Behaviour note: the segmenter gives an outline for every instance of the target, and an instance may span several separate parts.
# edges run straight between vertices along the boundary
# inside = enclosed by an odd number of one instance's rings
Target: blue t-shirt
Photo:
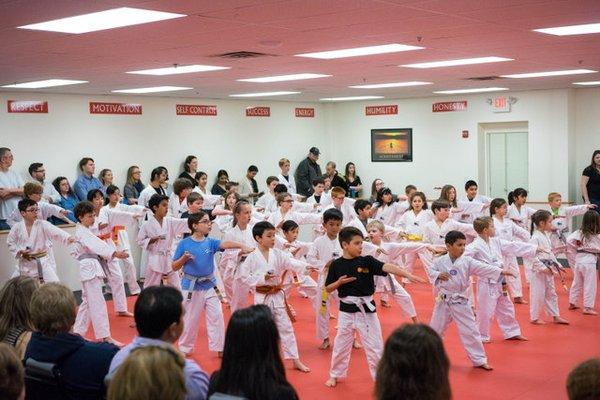
[[[173,261],[179,259],[186,251],[193,255],[193,259],[188,260],[184,265],[183,269],[184,273],[198,277],[211,276],[214,272],[214,256],[220,249],[221,241],[213,238],[206,237],[201,241],[196,241],[190,236],[180,241],[173,257]],[[193,290],[208,290],[216,285],[216,279],[213,277],[211,281],[197,282]],[[181,282],[182,290],[190,290],[190,280],[184,277]]]

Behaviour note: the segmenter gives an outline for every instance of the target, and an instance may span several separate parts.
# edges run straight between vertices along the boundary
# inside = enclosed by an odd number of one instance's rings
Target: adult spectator
[[[600,399],[600,358],[593,358],[582,363],[575,367],[568,375],[566,386],[569,400],[585,400]]]
[[[219,170],[217,174],[217,176],[215,184],[213,185],[211,189],[211,193],[214,195],[219,195],[221,196],[227,192],[226,188],[226,184],[229,180],[229,178],[228,174],[226,170]]]
[[[94,177],[95,169],[95,163],[93,159],[88,157],[85,157],[80,160],[79,164],[79,168],[81,173],[75,182],[73,188],[77,197],[81,201],[87,201],[87,194],[90,190],[97,189],[102,189],[102,184],[98,178]]]
[[[448,400],[452,397],[448,375],[449,371],[449,360],[444,349],[442,341],[438,334],[429,326],[422,324],[405,324],[393,332],[386,342],[383,355],[378,366],[375,387],[375,399],[380,400],[393,400],[397,399],[412,400]]]
[[[317,162],[319,158],[320,152],[318,148],[312,147],[309,151],[307,158],[300,162],[296,168],[295,177],[297,193],[303,196],[308,197],[312,195],[314,190],[313,191],[312,183],[314,179],[323,177],[322,176],[321,168]]]
[[[104,380],[109,368],[110,362],[119,349],[115,345],[104,342],[93,343],[87,341],[79,335],[71,333],[76,317],[77,306],[74,295],[68,287],[58,283],[46,283],[35,292],[31,300],[31,318],[35,330],[31,338],[25,354],[25,360],[30,358],[40,362],[56,363],[61,373],[61,380],[67,398],[81,400],[102,399],[105,393]]]
[[[138,203],[138,199],[141,193],[145,187],[141,180],[141,169],[137,166],[130,166],[128,169],[126,182],[123,193],[126,200],[128,204],[134,205]]]
[[[348,187],[347,196],[351,198],[356,198],[360,197],[362,190],[362,182],[360,178],[357,174],[355,164],[351,162],[348,162],[345,167],[345,172],[344,179]]]
[[[184,400],[186,392],[184,369],[185,361],[184,357],[173,349],[162,346],[143,346],[135,349],[131,353],[118,369],[110,382],[108,390],[108,400]]]
[[[50,181],[46,181],[46,172],[43,163],[31,163],[28,169],[30,175],[32,180],[39,183],[43,186],[43,199],[50,203],[57,203],[60,199],[60,195]]]
[[[71,221],[76,223],[77,221],[73,214],[73,210],[75,206],[79,201],[73,192],[71,187],[67,178],[62,176],[58,176],[52,183],[54,187],[59,193],[59,199],[57,205],[63,208],[69,212],[67,216]]]
[[[10,169],[13,162],[13,155],[10,149],[5,147],[0,147],[0,230],[9,230],[10,228],[6,220],[17,208],[18,201],[20,200],[23,193],[23,187],[24,183],[22,178],[14,171]]]
[[[108,186],[113,185],[114,176],[112,170],[108,169],[102,169],[99,174],[98,177],[102,185],[101,189],[102,193],[106,196],[106,190]]]
[[[197,172],[198,165],[198,161],[196,156],[192,155],[188,155],[185,160],[183,166],[184,171],[177,178],[183,178],[188,180],[192,183],[192,187],[196,186],[195,176]]]
[[[250,165],[247,170],[245,177],[241,179],[238,190],[238,194],[243,198],[248,199],[253,202],[256,198],[260,197],[259,189],[258,184],[255,178],[259,170],[255,165]]]
[[[336,169],[336,163],[330,160],[326,165],[326,174],[330,179],[331,183],[331,187],[339,187],[343,188],[348,193],[348,187],[346,182],[342,176],[338,172]]]
[[[166,286],[152,286],[142,290],[135,304],[134,311],[134,317],[138,334],[131,343],[119,351],[112,361],[110,368],[110,376],[113,376],[133,350],[143,346],[161,346],[174,352],[173,344],[177,341],[182,333],[184,325],[183,318],[182,295],[179,290]],[[205,372],[191,359],[186,359],[184,368],[185,382],[187,393],[186,399],[206,399],[208,384],[208,378]]]
[[[30,316],[30,301],[33,294],[38,287],[37,280],[29,277],[19,276],[8,280],[0,292],[0,340],[5,343],[13,347],[20,359],[23,359],[27,345],[29,342],[33,328]]]
[[[151,180],[148,186],[143,189],[138,198],[138,205],[148,207],[148,202],[151,197],[155,194],[166,195],[166,190],[164,189],[164,185],[168,177],[166,168],[160,166],[155,168],[151,172]]]
[[[581,188],[583,199],[586,204],[594,204],[597,206],[596,210],[600,212],[600,150],[595,150],[593,153],[591,163],[583,171],[581,179]]]
[[[385,187],[385,182],[381,179],[377,178],[373,180],[371,187],[371,195],[369,199],[371,203],[375,203],[377,200],[377,195],[379,191],[380,190]]]
[[[21,362],[11,347],[4,343],[0,343],[0,399],[7,400],[21,400],[25,399],[24,382],[24,370]]]
[[[233,313],[227,328],[221,369],[213,373],[210,380],[209,395],[216,394],[238,396],[248,399],[275,400],[293,400],[298,399],[298,395],[286,378],[284,368],[279,349],[280,341],[278,331],[270,309],[266,306],[261,304],[238,310]]]

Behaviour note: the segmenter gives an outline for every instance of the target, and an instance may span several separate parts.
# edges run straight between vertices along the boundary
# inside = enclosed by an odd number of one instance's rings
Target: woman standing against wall
[[[349,189],[347,193],[347,197],[355,198],[360,197],[362,190],[362,183],[360,177],[356,173],[356,168],[354,163],[348,162],[345,167],[345,173],[344,178]]]
[[[594,150],[592,157],[591,164],[583,170],[581,180],[581,190],[583,199],[586,204],[594,204],[597,206],[596,210],[600,210],[600,150]]]
[[[193,155],[188,155],[185,160],[183,165],[184,171],[177,178],[183,178],[189,180],[193,186],[196,186],[196,182],[195,177],[197,171],[198,163],[197,157]]]

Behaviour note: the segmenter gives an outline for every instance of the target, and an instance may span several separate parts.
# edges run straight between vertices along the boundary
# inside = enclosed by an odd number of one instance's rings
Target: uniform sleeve
[[[22,250],[24,250],[24,248],[20,248],[18,245],[18,238],[19,230],[16,228],[12,228],[9,232],[7,236],[6,242],[7,242],[8,249],[12,255],[16,258],[17,253]]]
[[[60,242],[66,245],[71,235],[70,235],[62,229],[57,227],[53,225],[47,221],[40,221],[43,222],[42,226],[44,231],[46,235],[52,239],[52,240]]]
[[[386,264],[371,256],[366,256],[365,258],[364,256],[364,261],[367,266],[369,269],[372,275],[384,276],[388,276],[387,272],[383,271],[383,266]]]
[[[315,213],[296,213],[294,217],[299,225],[306,224],[321,224],[322,222],[322,218],[321,214]]]
[[[293,258],[291,254],[281,251],[280,252],[280,256],[285,269],[288,269],[298,273],[303,273],[308,265],[308,263],[304,261]]]
[[[384,248],[388,253],[389,259],[395,259],[401,255],[414,253],[426,248],[428,244],[420,242],[408,242],[396,243],[393,242],[385,244]]]
[[[255,262],[255,258],[251,255],[246,258],[246,259],[240,266],[236,277],[247,286],[252,287],[265,283],[264,276],[259,273],[260,268],[256,268]]]
[[[455,229],[461,232],[466,235],[472,236],[473,237],[477,236],[477,234],[472,224],[460,223],[462,222],[455,221]]]
[[[120,225],[127,226],[135,225],[137,221],[135,218],[136,214],[129,212],[125,211],[113,210],[106,210],[108,222],[111,227]]]
[[[529,241],[531,237],[530,233],[526,230],[516,224],[516,223],[512,222],[512,232],[514,236],[523,241]]]
[[[482,278],[493,279],[491,280],[499,281],[502,269],[494,266],[483,263],[472,258],[468,258],[469,275],[475,275]]]
[[[177,218],[172,218],[171,221],[171,226],[172,232],[174,236],[178,236],[183,234],[186,233],[190,233],[190,228],[189,230],[187,219]]]
[[[572,218],[572,217],[585,214],[588,210],[588,206],[586,205],[576,205],[574,206],[566,207],[565,212],[566,219],[567,218]]]
[[[149,237],[147,226],[148,222],[145,222],[141,227],[138,233],[136,242],[142,249],[147,250],[151,239],[150,235]]]
[[[530,258],[534,257],[537,249],[537,246],[526,242],[510,241],[499,239],[500,243],[500,248],[503,256],[514,256],[519,257]]]
[[[316,243],[312,243],[309,249],[306,257],[308,262],[312,265],[319,267],[320,270],[322,270],[326,263],[320,259],[318,248],[315,244]]]

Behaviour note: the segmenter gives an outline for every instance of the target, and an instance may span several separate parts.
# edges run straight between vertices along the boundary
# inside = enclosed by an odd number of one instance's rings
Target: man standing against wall
[[[308,197],[313,194],[313,190],[312,181],[317,178],[321,178],[322,174],[319,164],[317,163],[320,153],[319,149],[313,146],[309,151],[307,158],[306,158],[298,164],[295,175],[296,186],[298,194]]]
[[[58,192],[54,187],[51,182],[45,180],[46,176],[46,172],[43,164],[38,162],[30,164],[28,171],[31,177],[32,181],[40,183],[43,187],[43,198],[50,203],[56,203],[60,200],[60,196]]]
[[[11,150],[5,147],[0,147],[0,230],[9,230],[10,227],[5,220],[17,209],[17,205],[23,194],[23,187],[24,183],[22,178],[14,171],[9,169],[11,168],[13,161],[13,156]]]
[[[103,186],[99,179],[94,176],[95,168],[95,164],[93,159],[88,157],[83,157],[79,163],[79,167],[82,172],[77,179],[74,184],[74,190],[76,195],[80,201],[86,201],[88,192],[93,189],[102,189]]]
[[[340,187],[347,191],[348,191],[347,183],[343,177],[339,175],[336,169],[336,162],[331,161],[326,164],[326,176],[330,178],[331,183],[331,187]]]

